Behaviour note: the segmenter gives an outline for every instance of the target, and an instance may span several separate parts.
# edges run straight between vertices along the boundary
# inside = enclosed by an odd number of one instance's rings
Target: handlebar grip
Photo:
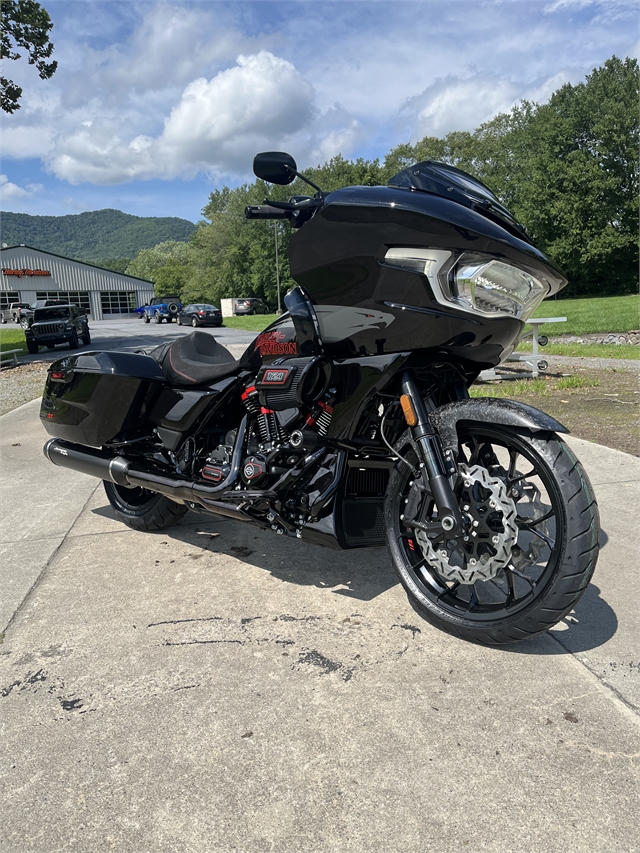
[[[250,219],[261,219],[265,220],[282,219],[287,219],[289,216],[289,211],[284,210],[268,205],[256,205],[254,206],[246,206],[245,211],[245,218]]]

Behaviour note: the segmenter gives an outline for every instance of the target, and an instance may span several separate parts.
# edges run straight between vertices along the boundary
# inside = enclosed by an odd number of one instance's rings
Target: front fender
[[[555,419],[543,412],[526,404],[511,400],[498,398],[474,398],[454,402],[444,405],[429,415],[430,422],[439,435],[444,448],[456,451],[458,446],[458,437],[457,430],[459,422],[474,422],[499,424],[534,431],[546,431],[560,433],[569,433],[568,429]]]

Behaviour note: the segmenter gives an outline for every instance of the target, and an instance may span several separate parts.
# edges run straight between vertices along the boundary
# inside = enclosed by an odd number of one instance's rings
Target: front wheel
[[[88,346],[91,342],[91,338],[89,328],[87,327],[84,332],[83,337],[83,343]]]
[[[26,342],[27,343],[27,347],[29,354],[37,354],[39,349],[38,344],[34,340],[29,338]]]
[[[140,487],[131,488],[104,481],[104,486],[107,497],[118,518],[133,529],[143,531],[152,531],[166,528],[178,521],[189,510],[186,506],[177,503],[164,496]]]
[[[144,323],[150,323],[150,319],[149,315],[145,313],[143,316]]]
[[[584,592],[595,569],[599,544],[599,514],[593,490],[585,471],[568,446],[554,433],[527,434],[496,425],[470,424],[459,437],[459,480],[455,489],[465,528],[455,536],[442,529],[434,502],[423,478],[399,461],[390,477],[385,502],[385,519],[390,557],[413,607],[430,622],[457,637],[488,645],[500,645],[531,637],[552,627],[571,611]],[[416,470],[419,458],[408,431],[395,448]]]

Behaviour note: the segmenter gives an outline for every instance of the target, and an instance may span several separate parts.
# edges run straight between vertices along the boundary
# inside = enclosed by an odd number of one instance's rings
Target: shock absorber
[[[277,419],[275,414],[272,410],[261,406],[258,421],[261,438],[263,442],[277,443],[280,438],[279,429]]]
[[[280,438],[279,428],[275,413],[270,409],[260,405],[258,389],[254,385],[249,385],[240,396],[246,408],[255,418],[259,433],[260,440],[263,444],[272,443],[276,443]]]
[[[331,422],[333,411],[333,407],[331,404],[334,398],[323,399],[314,404],[306,418],[306,423],[307,427],[315,428],[319,436],[326,436]]]

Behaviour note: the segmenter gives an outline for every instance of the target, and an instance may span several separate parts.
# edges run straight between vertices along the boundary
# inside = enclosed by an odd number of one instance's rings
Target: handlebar
[[[250,205],[245,208],[245,218],[250,219],[275,220],[276,219],[289,219],[290,211],[274,207],[270,205]]]

